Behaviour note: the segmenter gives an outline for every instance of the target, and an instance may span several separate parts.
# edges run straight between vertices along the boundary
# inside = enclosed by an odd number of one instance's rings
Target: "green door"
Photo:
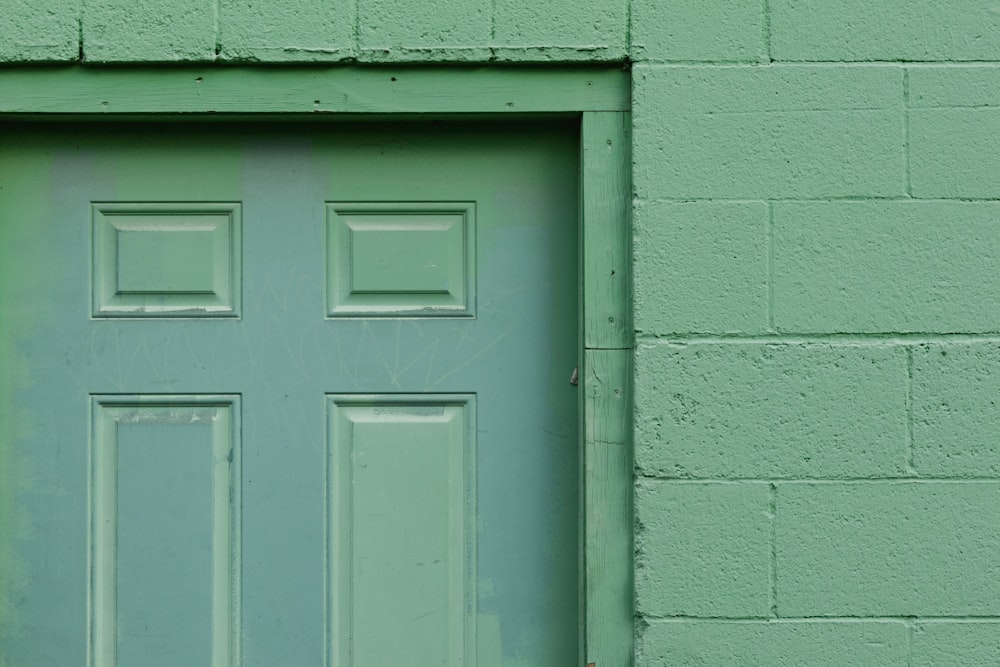
[[[196,126],[189,123],[8,126],[0,147],[0,644],[3,667],[382,666],[398,665],[577,666],[580,629],[578,391],[569,381],[577,362],[578,130],[570,124],[416,123],[241,125],[219,122]]]

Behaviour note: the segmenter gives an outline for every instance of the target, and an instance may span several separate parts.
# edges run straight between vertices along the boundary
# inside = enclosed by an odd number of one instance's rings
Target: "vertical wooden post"
[[[584,530],[584,663],[598,667],[624,667],[633,662],[633,492],[631,376],[633,335],[631,316],[630,211],[631,197],[629,123],[628,112],[584,112],[582,123],[582,219],[583,325],[584,447],[583,458]]]

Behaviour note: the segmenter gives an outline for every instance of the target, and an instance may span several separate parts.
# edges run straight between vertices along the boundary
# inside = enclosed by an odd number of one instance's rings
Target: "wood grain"
[[[629,158],[628,113],[583,113],[582,148],[584,319],[584,339],[586,348],[618,349],[630,348],[632,344],[630,265],[630,162]]]
[[[585,585],[586,661],[601,667],[619,667],[633,664],[633,548],[632,544],[633,524],[632,497],[633,486],[631,396],[630,370],[632,354],[630,350],[586,350],[585,355],[585,433],[584,473],[585,483],[584,569]]]
[[[284,114],[371,113],[512,113],[618,111],[629,108],[628,78],[626,71],[589,68],[530,69],[522,68],[415,68],[300,67],[250,68],[246,67],[116,68],[95,69],[78,67],[0,70],[0,114],[69,114],[280,113]]]

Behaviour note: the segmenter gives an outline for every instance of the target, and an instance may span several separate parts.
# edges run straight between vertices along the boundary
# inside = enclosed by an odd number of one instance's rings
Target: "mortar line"
[[[810,67],[861,68],[906,66],[930,69],[991,68],[1000,65],[1000,60],[968,60],[949,62],[926,60],[887,59],[885,60],[790,60],[772,61],[772,65],[783,68]],[[662,58],[643,59],[644,64],[663,68],[700,66],[705,68],[720,67],[751,67],[756,64],[753,60],[706,59],[702,60],[688,59],[667,60]]]
[[[497,4],[496,0],[490,0],[490,26],[489,49],[491,53],[491,57],[495,59],[496,55],[496,16]]]
[[[627,0],[626,5],[626,17],[625,36],[626,58],[627,62],[631,62],[632,54],[632,4],[631,0]]]
[[[673,615],[659,616],[646,613],[642,615],[645,622],[660,623],[685,623],[692,622],[744,624],[764,623],[775,624],[810,623],[845,623],[894,622],[908,625],[918,623],[1000,623],[1000,616],[950,616],[919,617],[894,615],[878,616],[787,616],[773,619],[763,616],[703,616]]]
[[[913,401],[913,367],[914,363],[912,346],[906,346],[906,354],[907,376],[905,403],[907,422],[907,453],[906,468],[907,474],[916,477],[917,473],[915,465],[914,418]]]
[[[682,109],[672,111],[671,115],[686,117],[713,116],[721,117],[730,116],[757,116],[769,114],[824,114],[832,112],[852,112],[877,114],[883,114],[890,109],[866,106],[829,106],[827,107],[803,108],[780,108],[759,110],[751,109],[703,109],[693,111]]]
[[[214,42],[214,59],[219,60],[221,52],[221,38],[220,15],[221,10],[220,5],[221,0],[214,0],[213,5],[213,20]]]
[[[763,18],[763,23],[762,27],[765,51],[767,60],[765,61],[770,64],[774,62],[772,51],[772,30],[770,4],[769,0],[763,0],[762,4]]]
[[[909,109],[916,110],[994,110],[1000,108],[1000,105],[988,102],[963,104],[959,103],[938,103],[928,102],[921,104],[913,104]]]
[[[769,506],[770,524],[769,528],[770,550],[769,568],[770,580],[770,592],[769,590],[770,604],[769,606],[771,618],[778,618],[777,559],[776,527],[777,497],[777,485],[772,482],[769,486]]]
[[[913,661],[913,648],[915,627],[912,619],[906,621],[907,630],[906,637],[907,663],[907,667],[912,667]]]
[[[679,59],[673,60],[641,59],[642,64],[659,69],[676,68],[687,68],[696,67],[722,69],[727,68],[752,68],[767,67],[771,65],[783,66],[787,63],[772,63],[765,61],[759,52],[756,56],[750,56],[740,59],[720,59],[698,60]],[[831,65],[835,63],[820,63],[824,65]]]
[[[840,196],[842,197],[788,198],[782,198],[780,202],[797,204],[834,203],[1000,203],[1000,198],[992,197],[950,197],[946,198],[940,197],[876,196]],[[733,198],[719,197],[689,196],[691,197],[651,197],[636,199],[638,203],[647,205],[661,203],[718,203],[722,204],[755,203],[773,201],[763,198],[731,197]]]
[[[361,54],[360,35],[360,7],[361,0],[353,0],[353,9],[354,13],[353,18],[353,53],[355,60],[359,59]]]
[[[905,191],[908,197],[912,197],[912,183],[910,157],[910,119],[909,108],[910,104],[909,81],[909,69],[905,67],[903,69],[903,138]]]
[[[930,483],[964,485],[989,484],[1000,484],[1000,477],[928,477],[896,476],[874,477],[832,477],[818,478],[804,477],[770,477],[766,478],[744,477],[668,477],[639,471],[636,480],[638,484],[655,485],[667,484],[732,485],[758,484],[779,485],[883,485],[887,484],[894,485],[921,484]]]
[[[930,616],[913,616],[905,618],[913,623],[916,628],[916,624],[944,624],[948,623],[961,624],[992,623],[996,623],[1000,624],[1000,617],[996,616],[956,616],[952,617]]]
[[[79,5],[78,26],[78,62],[82,63],[84,60],[84,29],[83,25],[85,9],[85,0],[81,0]]]
[[[636,332],[636,343],[675,345],[679,346],[703,344],[768,344],[783,345],[836,344],[880,345],[905,345],[947,343],[951,344],[1000,343],[1000,332],[988,332],[972,334],[965,333],[889,332],[864,334],[848,333],[814,334],[806,333],[784,332],[769,334],[731,334],[674,333],[657,334]]]
[[[774,297],[775,259],[774,218],[774,202],[768,199],[767,204],[768,219],[767,224],[767,304],[768,332],[776,334],[775,319]]]

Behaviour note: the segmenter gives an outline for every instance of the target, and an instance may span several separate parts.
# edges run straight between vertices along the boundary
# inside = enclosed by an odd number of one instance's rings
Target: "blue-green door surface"
[[[5,667],[311,666],[465,665],[558,667],[580,664],[578,389],[569,381],[577,363],[577,131],[569,124],[215,124],[184,123],[8,126],[0,143],[0,663]]]

